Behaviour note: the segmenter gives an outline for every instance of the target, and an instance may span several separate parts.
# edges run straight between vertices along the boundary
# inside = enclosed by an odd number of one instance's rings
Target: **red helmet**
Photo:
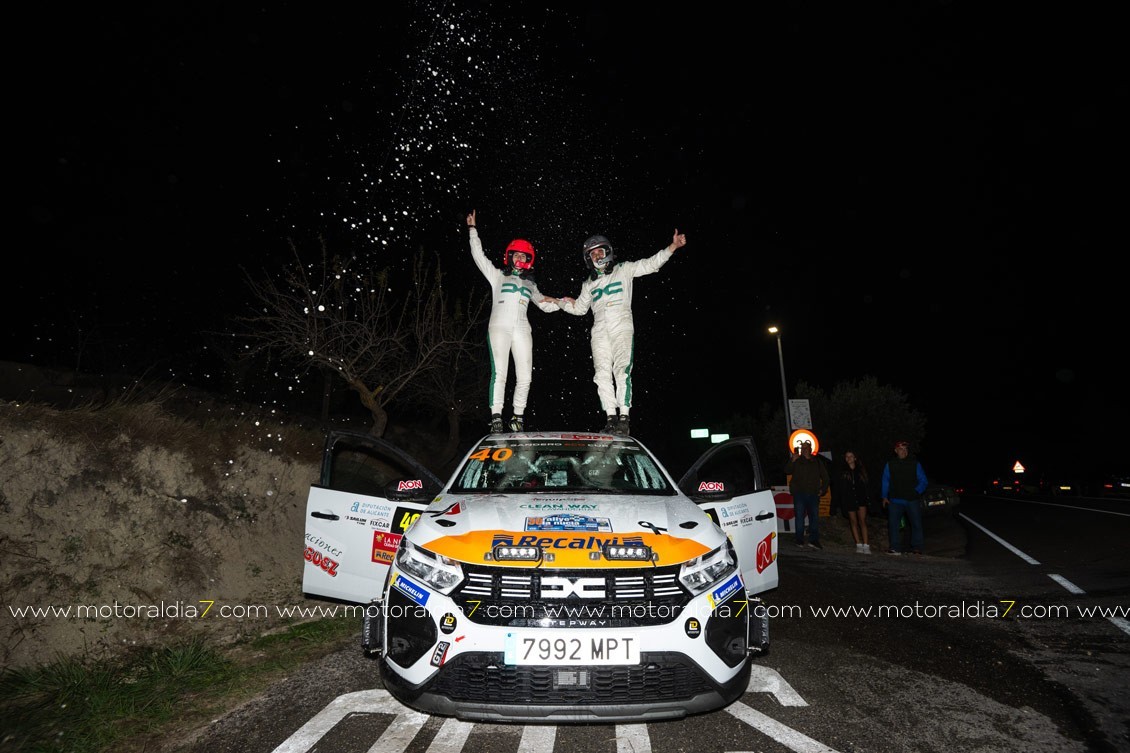
[[[512,268],[524,271],[528,271],[533,267],[536,254],[534,247],[530,242],[524,239],[519,238],[511,241],[507,247],[504,254],[504,263],[507,268]],[[512,252],[519,252],[527,255],[527,260],[523,262],[512,263]]]

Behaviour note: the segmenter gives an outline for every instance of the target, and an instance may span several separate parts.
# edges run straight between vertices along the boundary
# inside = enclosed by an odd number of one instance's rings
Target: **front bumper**
[[[718,709],[740,697],[747,690],[752,656],[768,651],[768,625],[763,615],[751,617],[752,606],[760,600],[745,598],[738,575],[725,585],[726,592],[739,594],[719,602],[720,589],[691,599],[677,616],[657,624],[618,624],[602,629],[598,624],[568,629],[583,641],[615,632],[629,631],[639,645],[639,662],[632,664],[587,663],[556,666],[505,664],[505,635],[515,630],[533,632],[540,630],[531,620],[518,626],[478,622],[467,617],[457,602],[437,592],[428,592],[424,610],[418,588],[407,589],[412,599],[393,590],[387,594],[387,615],[380,668],[384,687],[402,703],[424,712],[478,721],[610,722],[673,719]]]
[[[381,661],[381,675],[385,688],[401,702],[420,711],[472,721],[501,722],[589,723],[640,722],[676,719],[725,707],[747,691],[752,661],[747,659],[726,682],[714,683],[685,655],[674,653],[644,653],[640,665],[628,667],[504,667],[501,654],[464,655],[445,665],[431,680],[419,686],[411,686],[386,662]],[[554,682],[558,672],[578,674],[589,671],[588,689],[566,688]]]

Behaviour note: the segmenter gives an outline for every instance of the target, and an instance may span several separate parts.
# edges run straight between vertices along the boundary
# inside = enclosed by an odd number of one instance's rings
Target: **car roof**
[[[548,431],[489,434],[482,437],[477,444],[489,441],[505,441],[509,439],[541,439],[601,442],[617,441],[635,444],[640,444],[637,440],[629,436],[608,434],[609,433],[568,431]]]

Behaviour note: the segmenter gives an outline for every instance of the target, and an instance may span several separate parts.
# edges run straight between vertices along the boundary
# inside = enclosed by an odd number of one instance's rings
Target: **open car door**
[[[752,437],[738,437],[711,447],[690,468],[679,482],[679,489],[702,507],[728,535],[736,550],[747,592],[753,596],[775,588],[778,584],[777,561],[778,544],[775,502]]]
[[[339,430],[328,433],[324,448],[320,481],[309,488],[306,513],[303,588],[304,594],[364,604],[379,596],[402,535],[443,487],[438,478],[412,457],[384,440],[362,432]]]

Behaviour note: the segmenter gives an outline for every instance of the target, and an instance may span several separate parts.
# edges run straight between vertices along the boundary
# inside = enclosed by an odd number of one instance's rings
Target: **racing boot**
[[[616,428],[615,433],[624,436],[629,436],[630,432],[629,425],[629,414],[620,414]]]
[[[513,415],[509,422],[509,431],[517,433],[525,431],[524,417],[520,415]]]
[[[490,433],[504,433],[505,428],[501,414],[492,414],[490,425]]]
[[[608,434],[615,434],[618,426],[618,417],[614,414],[608,414],[606,418],[606,422],[601,432]]]

